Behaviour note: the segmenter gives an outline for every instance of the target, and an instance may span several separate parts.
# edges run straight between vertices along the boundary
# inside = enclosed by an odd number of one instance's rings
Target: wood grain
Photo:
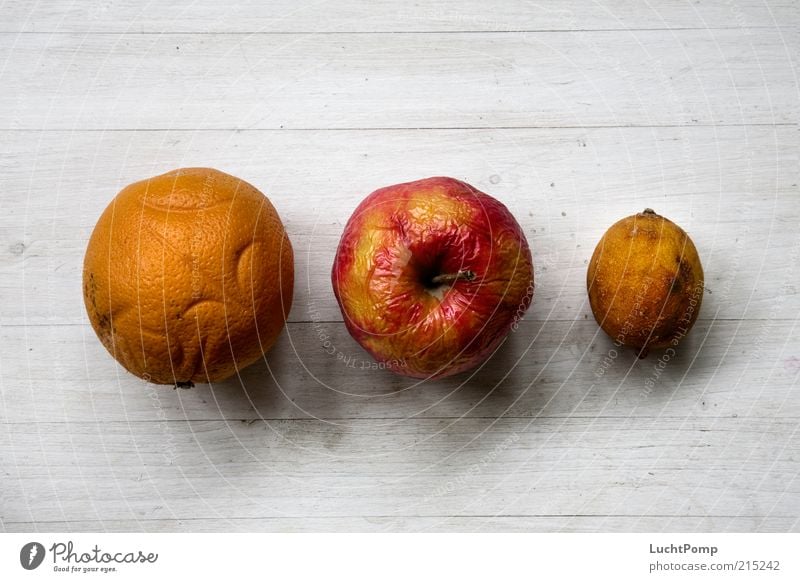
[[[0,96],[0,129],[170,129],[335,128],[568,127],[638,125],[719,125],[797,123],[797,81],[789,74],[798,46],[796,37],[777,32],[748,35],[739,30],[671,30],[664,31],[471,34],[338,35],[130,35],[123,38],[101,35],[0,35],[0,59],[14,63],[2,78],[5,87]]]
[[[797,521],[792,518],[768,517],[682,517],[646,516],[635,517],[605,516],[491,516],[471,517],[451,516],[406,518],[394,517],[272,518],[139,519],[127,520],[8,522],[0,525],[14,532],[289,532],[315,532],[326,531],[349,532],[510,532],[514,533],[537,532],[562,532],[595,533],[599,531],[613,531],[643,533],[660,532],[684,533],[689,532],[777,532],[797,531]]]
[[[285,33],[290,32],[329,33],[356,31],[368,33],[425,31],[434,33],[467,31],[648,29],[769,27],[788,26],[797,15],[792,0],[774,0],[767,3],[760,0],[739,0],[729,3],[710,2],[690,3],[679,0],[661,0],[657,3],[640,4],[619,0],[605,0],[601,3],[576,0],[541,0],[533,4],[524,0],[506,0],[501,7],[478,0],[442,0],[432,3],[391,0],[299,3],[291,0],[274,0],[267,2],[248,0],[223,5],[213,0],[177,0],[157,8],[131,0],[116,1],[64,2],[32,5],[21,0],[4,3],[3,31],[49,32],[56,31],[135,33],[189,32]]]
[[[161,424],[128,422],[7,424],[4,438],[14,449],[11,486],[3,489],[4,521],[55,521],[262,517],[508,516],[662,516],[666,528],[672,516],[797,517],[796,499],[800,491],[797,456],[800,443],[796,420],[736,418],[718,419],[679,418],[643,419],[574,418],[564,419],[473,419],[452,422],[441,419],[413,419],[390,425],[374,420],[351,420],[345,428],[314,420],[257,422],[197,421]]]
[[[793,419],[800,417],[797,381],[800,368],[800,332],[795,321],[701,321],[672,357],[656,352],[644,360],[637,360],[632,352],[619,351],[590,318],[572,322],[525,322],[477,372],[435,382],[420,382],[374,368],[374,361],[349,337],[342,323],[290,324],[266,360],[243,371],[240,377],[213,386],[199,385],[189,391],[150,385],[126,373],[107,353],[88,326],[3,327],[0,339],[5,347],[0,363],[6,385],[3,395],[4,421],[13,423],[191,420],[320,419],[338,425],[353,419],[378,419],[390,425],[414,418],[531,417],[685,417],[714,418],[747,417]]]

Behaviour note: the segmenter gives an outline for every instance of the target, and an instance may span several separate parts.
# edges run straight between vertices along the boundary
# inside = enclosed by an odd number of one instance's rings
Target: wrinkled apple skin
[[[529,306],[533,297],[533,268],[530,250],[519,224],[503,204],[463,182],[448,177],[435,177],[379,189],[367,197],[357,208],[347,223],[336,254],[332,271],[332,285],[348,330],[355,340],[379,362],[399,374],[419,378],[444,377],[468,370],[486,360]],[[431,280],[438,275],[452,275],[463,273],[452,283],[434,284]]]

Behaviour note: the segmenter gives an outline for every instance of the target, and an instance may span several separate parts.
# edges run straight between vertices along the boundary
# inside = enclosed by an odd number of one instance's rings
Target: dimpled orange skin
[[[437,177],[380,189],[368,196],[357,208],[346,226],[338,248],[332,271],[332,285],[349,332],[374,358],[396,373],[417,378],[445,377],[470,369],[488,358],[530,304],[533,296],[533,267],[529,247],[520,226],[503,204],[469,185],[451,178]],[[426,285],[434,276],[467,271],[474,274],[473,280],[459,279],[450,284]]]
[[[228,174],[208,168],[184,168],[129,185],[119,193],[102,214],[90,238],[84,261],[83,278],[84,301],[90,321],[102,344],[129,372],[156,384],[188,385],[220,381],[259,359],[271,347],[282,330],[293,298],[293,250],[280,219],[270,201],[253,186]]]
[[[691,329],[699,314],[704,288],[703,269],[694,243],[681,227],[648,209],[641,213],[624,218],[609,228],[596,247],[587,271],[587,285],[591,308],[595,318],[601,327],[616,343],[634,348],[644,357],[650,349],[664,348],[676,344]]]

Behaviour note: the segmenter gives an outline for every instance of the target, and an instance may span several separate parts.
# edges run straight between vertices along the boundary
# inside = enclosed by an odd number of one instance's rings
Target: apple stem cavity
[[[467,270],[452,274],[441,274],[431,278],[431,283],[436,286],[452,284],[460,280],[471,281],[476,278],[476,274],[473,271]]]

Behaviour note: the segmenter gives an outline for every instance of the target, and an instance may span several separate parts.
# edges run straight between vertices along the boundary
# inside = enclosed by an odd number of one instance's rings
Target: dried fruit
[[[635,348],[643,358],[650,349],[676,345],[690,330],[697,318],[701,305],[704,287],[703,269],[695,246],[689,236],[679,226],[647,208],[644,212],[622,219],[608,229],[596,247],[587,271],[587,284],[590,304],[595,318],[603,330],[618,344]]]
[[[270,201],[252,185],[222,172],[206,168],[184,168],[129,185],[121,191],[101,215],[89,241],[84,261],[83,282],[84,299],[90,322],[104,346],[130,372],[154,383],[189,387],[195,382],[212,382],[224,379],[257,360],[273,345],[284,325],[293,296],[293,251],[281,221]]]

